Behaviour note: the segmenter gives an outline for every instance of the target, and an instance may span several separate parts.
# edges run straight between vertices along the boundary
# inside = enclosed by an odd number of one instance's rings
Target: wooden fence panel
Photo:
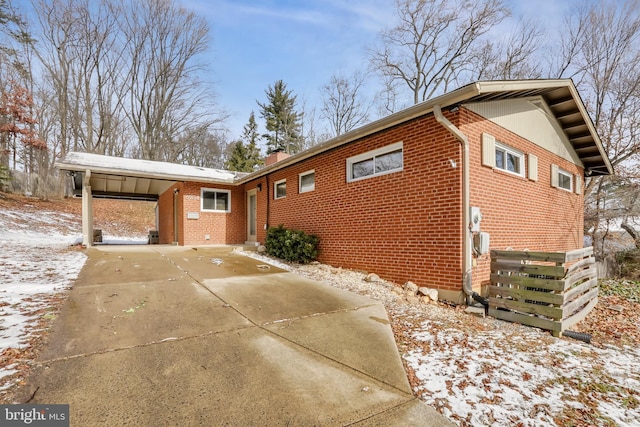
[[[597,271],[592,246],[567,252],[492,251],[491,252],[491,285],[489,289],[489,314],[497,318],[520,323],[552,331],[556,336],[585,317],[597,303],[598,290]]]

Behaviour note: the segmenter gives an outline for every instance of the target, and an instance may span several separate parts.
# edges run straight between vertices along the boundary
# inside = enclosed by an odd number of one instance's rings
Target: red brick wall
[[[287,153],[281,152],[273,152],[268,156],[266,157],[264,162],[265,166],[268,166],[290,157],[291,156]]]
[[[173,204],[174,196],[174,189],[179,189],[180,193],[183,186],[182,183],[178,183],[159,196],[158,204],[159,224],[159,244],[170,244],[175,241],[174,234],[174,208]],[[182,217],[181,213],[182,205],[180,197],[178,197],[178,218]]]
[[[377,272],[381,277],[400,283],[410,280],[420,285],[448,291],[460,291],[462,274],[461,149],[459,142],[430,115],[406,123],[323,153],[238,187],[190,183],[180,185],[180,226],[184,231],[179,244],[195,245],[199,244],[240,243],[246,241],[246,191],[262,186],[257,193],[257,240],[265,242],[266,226],[283,225],[320,236],[320,260],[331,265]],[[505,248],[558,251],[582,247],[583,196],[550,186],[550,170],[553,163],[570,172],[582,176],[582,169],[462,107],[458,112],[444,114],[466,134],[470,142],[471,206],[480,207],[483,217],[480,228],[490,234],[492,250]],[[491,133],[499,141],[525,153],[534,153],[538,158],[538,182],[481,166],[481,132]],[[404,149],[404,171],[346,183],[346,158],[401,141]],[[200,187],[231,189],[232,213],[208,213],[200,211]],[[171,189],[160,197],[160,243],[170,243],[173,229]],[[489,255],[474,259],[473,282],[476,289],[489,281]],[[315,169],[315,191],[298,193],[298,174]],[[287,179],[287,197],[274,201],[274,181]],[[187,212],[200,212],[199,220],[186,220]],[[212,239],[203,240],[206,233]]]
[[[181,191],[181,198],[183,202],[182,223],[184,232],[180,239],[180,245],[236,244],[241,244],[246,240],[245,195],[242,187],[203,183],[185,183]],[[231,209],[230,213],[214,212],[201,212],[201,188],[231,190]],[[199,219],[186,219],[189,212],[199,214]],[[209,235],[209,240],[205,239],[205,235]]]
[[[159,237],[161,244],[168,244],[174,242],[173,201],[173,189],[177,187],[180,191],[178,199],[178,244],[184,245],[233,244],[241,244],[246,240],[245,195],[242,188],[234,186],[203,183],[179,183],[161,195],[159,201],[160,224]],[[211,188],[231,191],[231,212],[227,213],[213,212],[202,212],[200,201],[201,188]],[[186,219],[189,212],[198,214],[199,219]],[[209,240],[205,239],[205,235],[209,235]]]
[[[335,266],[374,271],[381,276],[399,283],[411,280],[423,286],[452,290],[461,288],[461,221],[460,210],[461,168],[452,168],[449,158],[460,164],[460,146],[450,133],[430,117],[418,119],[311,158],[269,175],[268,182],[263,178],[263,189],[258,198],[258,230],[266,219],[267,186],[269,197],[269,226],[284,225],[320,235],[320,260]],[[403,141],[404,157],[403,171],[350,183],[346,183],[346,158],[388,145]],[[315,169],[315,191],[298,194],[298,173]],[[281,179],[287,179],[287,197],[273,200],[273,183]],[[247,183],[246,189],[255,188],[257,181]],[[257,238],[264,242],[264,231]]]
[[[583,247],[583,195],[551,187],[551,163],[575,175],[583,177],[583,169],[476,114],[469,110],[461,108],[458,126],[468,138],[470,144],[471,206],[479,207],[483,216],[480,229],[490,234],[490,248],[501,250],[509,248],[516,250],[529,249],[539,251],[564,251]],[[525,177],[523,178],[481,165],[481,151],[482,131],[494,136],[496,140],[525,153]],[[473,270],[473,281],[475,286],[488,284],[490,261],[489,254],[477,258],[477,265]],[[527,178],[528,174],[526,153],[538,156],[538,181],[532,181]]]

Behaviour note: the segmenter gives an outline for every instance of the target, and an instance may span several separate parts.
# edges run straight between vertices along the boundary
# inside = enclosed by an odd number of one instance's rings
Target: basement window
[[[399,142],[385,147],[355,156],[351,157],[347,159],[347,182],[355,181],[381,175],[397,172],[403,170],[403,143]]]
[[[286,179],[281,180],[277,181],[274,184],[274,199],[278,199],[286,197]]]
[[[202,188],[201,191],[201,211],[206,212],[223,212],[227,213],[231,211],[230,196],[230,191],[226,190]]]

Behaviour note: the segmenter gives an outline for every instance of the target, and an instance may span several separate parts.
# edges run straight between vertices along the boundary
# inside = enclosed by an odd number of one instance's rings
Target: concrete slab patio
[[[88,249],[88,259],[51,334],[48,346],[44,349],[22,392],[23,403],[69,403],[71,425],[240,425],[315,425],[446,426],[452,424],[412,395],[383,306],[373,300],[300,277],[233,252],[231,247],[195,248],[161,246],[143,247],[103,247]]]

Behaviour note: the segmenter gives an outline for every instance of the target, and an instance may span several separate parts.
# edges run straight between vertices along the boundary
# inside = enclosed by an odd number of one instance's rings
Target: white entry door
[[[257,241],[257,196],[256,189],[253,189],[247,192],[247,242],[253,243]]]

